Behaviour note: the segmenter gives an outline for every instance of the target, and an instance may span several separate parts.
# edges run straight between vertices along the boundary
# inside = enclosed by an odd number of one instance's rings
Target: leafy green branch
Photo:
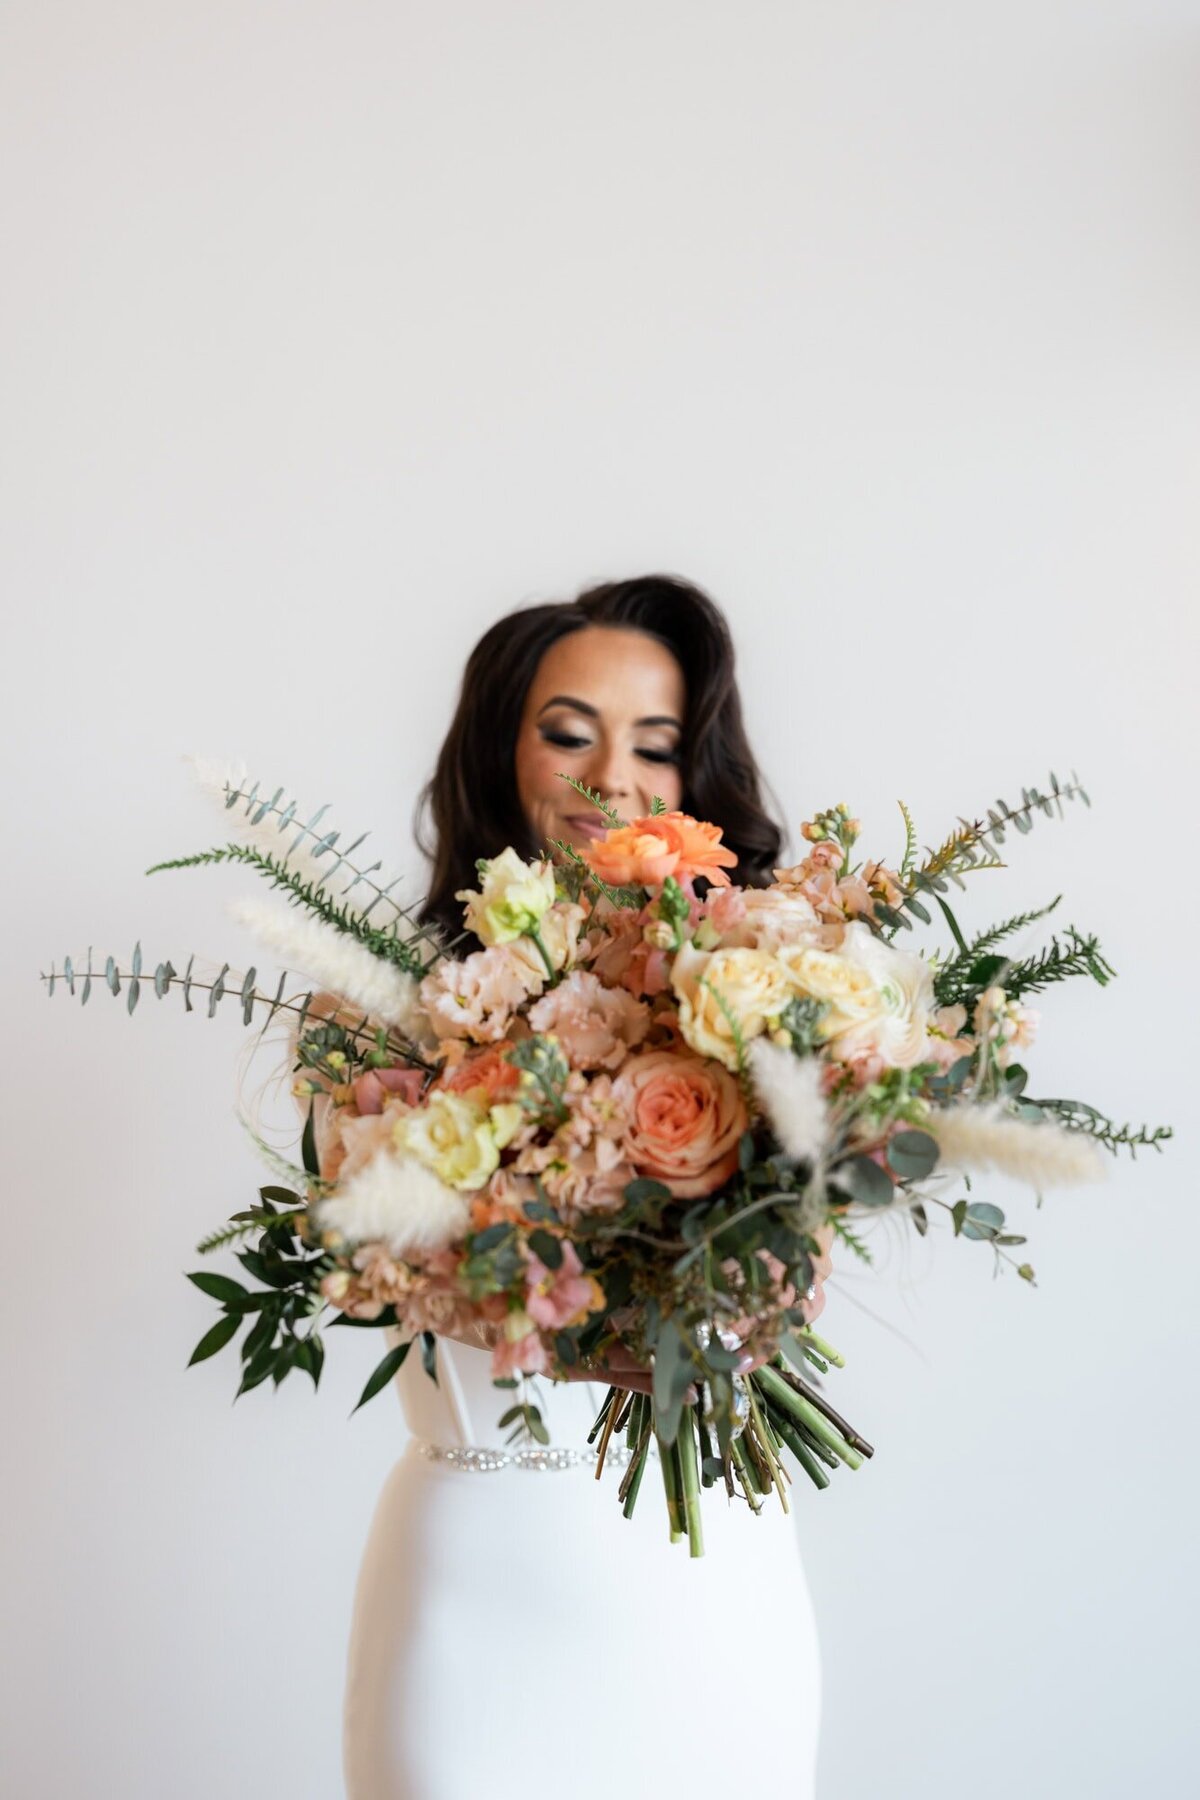
[[[152,865],[148,873],[233,861],[252,866],[270,879],[270,885],[287,889],[297,902],[336,930],[355,939],[379,959],[396,966],[420,980],[430,967],[413,946],[435,936],[436,926],[419,927],[407,912],[400,915],[416,929],[410,938],[398,936],[395,924],[383,927],[370,926],[362,915],[337,903],[322,891],[322,884],[307,881],[283,861],[252,846],[231,843],[204,852]]]
[[[612,828],[621,828],[626,823],[611,804],[605,801],[598,790],[594,790],[572,777],[560,772],[559,778],[563,780],[605,816]]]
[[[931,877],[945,875],[960,885],[959,876],[981,866],[1004,866],[998,852],[1010,828],[1024,834],[1032,829],[1033,815],[1038,810],[1048,817],[1063,816],[1063,800],[1079,798],[1090,807],[1090,800],[1074,773],[1064,786],[1051,771],[1049,794],[1042,794],[1038,788],[1022,788],[1022,801],[1020,807],[1011,807],[1002,798],[987,811],[986,820],[969,821],[960,816],[958,828],[936,850],[928,850],[926,859],[918,873]]]
[[[1065,1129],[1090,1137],[1114,1154],[1121,1148],[1128,1148],[1135,1159],[1137,1147],[1152,1147],[1161,1153],[1162,1143],[1174,1136],[1173,1126],[1160,1126],[1151,1128],[1144,1124],[1136,1129],[1128,1123],[1118,1126],[1095,1108],[1081,1101],[1059,1098],[1035,1099],[1025,1096],[1022,1106],[1052,1115]]]
[[[337,848],[340,832],[336,830],[318,832],[317,827],[329,809],[328,803],[323,804],[305,823],[298,819],[296,801],[280,806],[285,790],[281,786],[267,799],[260,798],[260,783],[256,781],[248,791],[226,781],[224,803],[229,811],[241,801],[248,823],[255,828],[268,821],[280,834],[295,833],[284,855],[291,856],[304,844],[307,855],[318,860],[328,854],[334,858],[322,879],[322,885],[345,868],[353,878],[340,897],[344,900],[360,882],[374,895],[360,915],[364,920],[382,901],[399,917],[410,919],[410,913],[391,893],[400,877],[382,886],[370,878],[383,867],[381,860],[363,868],[349,860],[370,833],[364,831],[342,851]]]
[[[181,976],[169,960],[157,964],[152,977],[143,975],[140,940],[135,946],[129,970],[120,969],[112,956],[108,956],[102,972],[92,967],[92,951],[89,946],[86,969],[78,969],[70,955],[64,959],[61,971],[52,964],[51,972],[40,975],[50,997],[60,980],[74,997],[78,989],[81,1005],[87,1003],[95,983],[102,983],[115,997],[121,993],[124,982],[129,1015],[135,1010],[142,987],[149,984],[160,1001],[172,988],[181,991],[186,1012],[196,1011],[191,998],[193,992],[208,994],[207,1015],[211,1019],[226,995],[236,995],[242,1010],[242,1024],[250,1024],[256,1006],[269,1009],[261,1027],[264,1031],[278,1012],[296,1016],[296,1033],[302,1032],[318,995],[315,990],[308,990],[299,1001],[282,999],[289,973],[282,972],[274,997],[254,986],[258,970],[252,965],[242,977],[234,976],[234,985],[228,986],[225,980],[232,970],[225,962],[214,980],[208,983],[193,976],[194,952],[189,958],[186,971]],[[378,1044],[378,1027],[367,1028],[365,1012],[360,1025],[344,1028],[354,1043]],[[395,1054],[419,1066],[427,1066],[412,1048],[389,1036],[387,1045]]]
[[[970,992],[988,984],[986,980],[980,981],[977,968],[986,954],[999,942],[1045,917],[1056,908],[1062,899],[1060,894],[1045,907],[1015,916],[978,934],[960,950],[958,955],[944,963],[935,975],[935,989],[939,1005],[949,1005],[960,1001]],[[996,966],[1004,965],[1002,957]]]

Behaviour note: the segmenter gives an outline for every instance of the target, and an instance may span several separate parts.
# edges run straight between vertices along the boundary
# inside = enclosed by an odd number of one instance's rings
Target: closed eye
[[[642,749],[637,752],[643,759],[656,764],[677,764],[680,759],[679,752],[674,749]]]
[[[557,747],[567,749],[579,749],[588,747],[590,740],[567,733],[556,731],[542,727],[541,734],[543,740]]]

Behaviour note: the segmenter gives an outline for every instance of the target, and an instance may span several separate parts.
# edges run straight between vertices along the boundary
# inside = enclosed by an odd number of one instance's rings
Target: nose
[[[613,744],[601,742],[589,762],[587,783],[599,792],[603,798],[611,804],[618,806],[630,798],[634,791],[630,759]]]

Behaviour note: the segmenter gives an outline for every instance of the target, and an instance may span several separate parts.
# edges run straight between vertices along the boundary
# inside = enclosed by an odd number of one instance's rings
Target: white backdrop
[[[734,623],[754,741],[792,820],[843,797],[861,813],[872,853],[897,855],[903,795],[929,841],[996,798],[1075,765],[1095,803],[1013,842],[1013,868],[975,879],[963,912],[978,925],[1067,892],[1058,917],[1097,931],[1121,979],[1049,993],[1033,1085],[1180,1128],[1167,1154],[1124,1158],[1098,1190],[1016,1203],[1040,1286],[993,1278],[986,1246],[877,1237],[874,1271],[838,1264],[825,1325],[849,1358],[838,1401],[878,1447],[873,1465],[797,1508],[825,1649],[822,1798],[1184,1795],[1194,1788],[1195,1208],[1191,1156],[1196,628],[1200,269],[1194,186],[1200,17],[1192,0],[531,3],[8,2],[0,25],[6,849],[4,1793],[58,1800],[338,1795],[342,1661],[358,1554],[402,1429],[392,1396],[345,1420],[378,1346],[342,1339],[316,1402],[299,1379],[231,1405],[233,1355],[183,1370],[212,1309],[182,1278],[196,1242],[263,1178],[231,1113],[237,1008],[186,1017],[179,1002],[47,999],[37,974],[65,952],[250,960],[223,906],[251,882],[223,869],[143,877],[149,863],[221,840],[220,819],[192,789],[181,752],[233,753],[409,862],[409,822],[472,641],[499,611],[604,578],[667,569],[707,585]],[[628,1705],[619,1667],[585,1677]],[[738,1670],[755,1650],[729,1629]]]

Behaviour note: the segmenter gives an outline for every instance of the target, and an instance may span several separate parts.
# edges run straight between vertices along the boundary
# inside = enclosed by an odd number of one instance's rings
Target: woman
[[[757,1519],[716,1488],[705,1495],[705,1558],[671,1546],[653,1473],[631,1522],[615,1499],[618,1467],[595,1474],[585,1440],[608,1382],[647,1391],[650,1375],[621,1354],[574,1383],[538,1384],[553,1446],[576,1460],[553,1469],[452,1452],[498,1446],[504,1395],[493,1386],[484,1332],[465,1340],[438,1339],[436,1384],[411,1354],[397,1378],[411,1437],[376,1510],[357,1589],[345,1700],[345,1770],[349,1800],[506,1800],[539,1788],[571,1800],[611,1800],[613,1793],[735,1792],[755,1775],[774,1785],[784,1769],[789,1800],[812,1800],[820,1697],[818,1641],[793,1518],[770,1500]],[[721,613],[699,589],[665,576],[596,586],[572,602],[536,606],[504,617],[481,638],[468,662],[458,707],[427,792],[433,872],[425,916],[456,937],[463,925],[456,891],[474,885],[476,860],[511,845],[531,857],[556,840],[578,848],[603,828],[600,816],[562,776],[595,790],[627,817],[648,813],[653,796],[721,826],[744,885],[762,885],[779,859],[780,833],[765,811],[735,687],[732,644]],[[798,1481],[790,1492],[803,1525],[810,1524],[813,1497]],[[818,1280],[808,1302],[814,1319],[823,1301]]]

